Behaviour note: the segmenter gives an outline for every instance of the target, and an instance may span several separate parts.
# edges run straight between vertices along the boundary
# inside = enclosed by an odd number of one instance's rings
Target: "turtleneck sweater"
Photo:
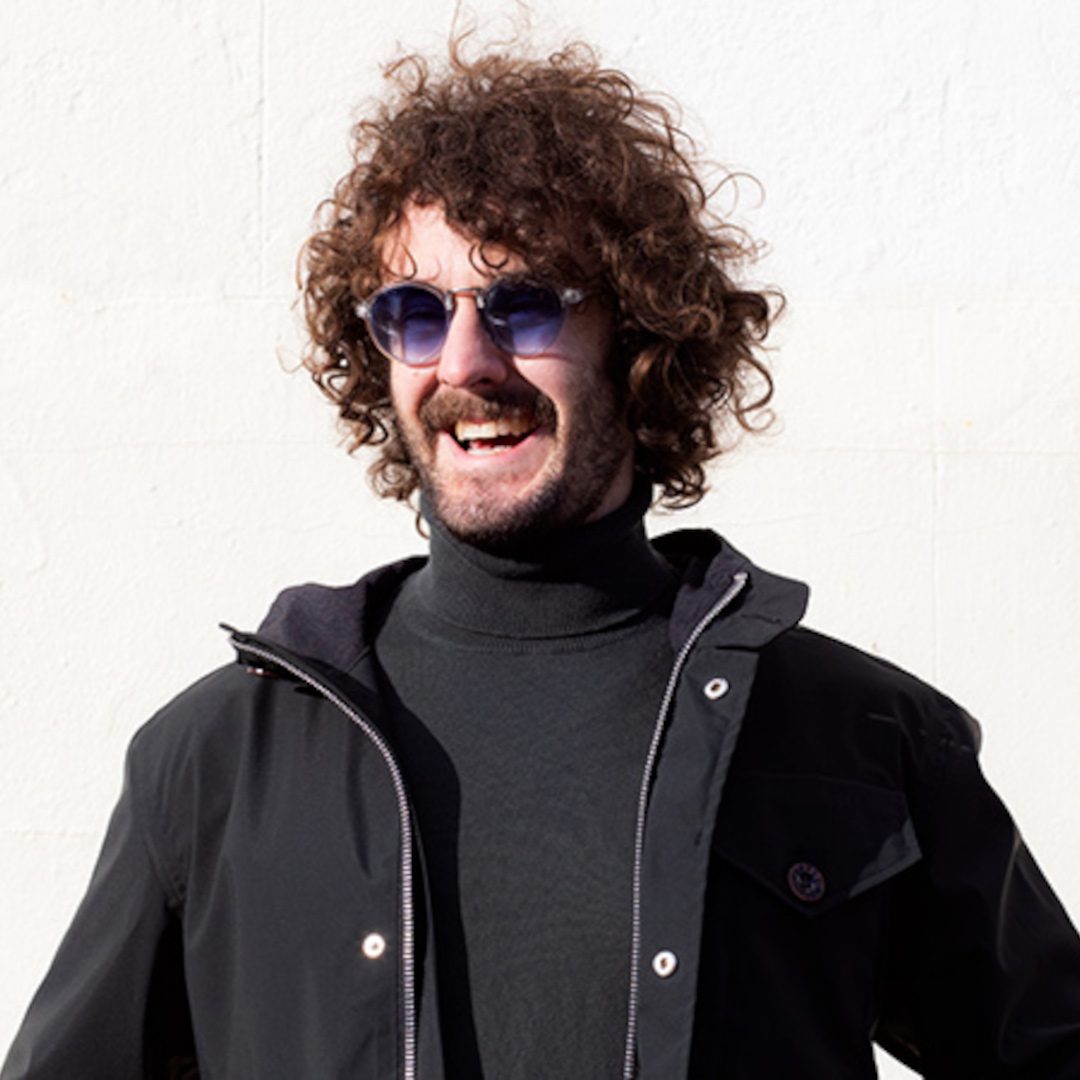
[[[675,584],[673,573],[647,543],[642,523],[650,492],[642,482],[625,505],[599,521],[548,535],[537,548],[505,556],[482,551],[454,538],[425,507],[431,534],[430,559],[403,584],[375,641],[390,708],[385,721],[414,803],[433,915],[429,948],[434,947],[445,1074],[458,1080],[549,1080],[614,1077],[620,1074],[628,995],[633,847],[637,797],[650,738],[673,658],[667,626]],[[422,1005],[421,1026],[437,1022]]]

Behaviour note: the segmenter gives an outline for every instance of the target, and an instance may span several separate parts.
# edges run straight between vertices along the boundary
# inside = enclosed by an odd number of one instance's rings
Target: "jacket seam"
[[[174,879],[168,868],[168,864],[151,834],[151,825],[154,814],[141,790],[141,781],[136,777],[137,770],[133,756],[129,769],[129,783],[132,794],[134,825],[140,836],[155,876],[171,906],[177,909],[182,908],[184,900],[184,889],[179,879]]]
[[[824,773],[771,771],[765,770],[732,770],[729,775],[729,781],[733,781],[737,778],[774,780],[783,781],[809,780],[819,783],[833,784],[847,788],[856,788],[886,794],[905,796],[909,794],[905,788],[898,786],[886,786]]]
[[[934,716],[938,730],[933,734],[923,729],[924,739],[931,744],[928,748],[930,759],[927,778],[927,789],[936,796],[940,789],[948,785],[948,779],[959,761],[966,759],[978,762],[978,750],[974,747],[966,745],[958,739],[955,731],[958,721],[962,722],[963,713],[954,705],[955,713],[948,710],[942,710]]]

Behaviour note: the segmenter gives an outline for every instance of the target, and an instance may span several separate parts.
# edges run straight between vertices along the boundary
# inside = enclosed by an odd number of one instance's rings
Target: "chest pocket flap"
[[[784,902],[809,916],[818,916],[846,900],[872,888],[915,863],[921,856],[904,793],[849,781],[814,776],[735,772],[729,775],[717,821],[713,844],[717,853],[744,872],[752,876]]]

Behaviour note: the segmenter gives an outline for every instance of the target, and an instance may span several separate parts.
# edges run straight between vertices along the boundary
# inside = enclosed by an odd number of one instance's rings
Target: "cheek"
[[[559,400],[581,402],[597,396],[606,399],[614,395],[611,379],[609,356],[613,341],[609,318],[597,314],[592,317],[580,320],[562,345],[560,371],[552,377],[553,385],[558,384]]]
[[[395,363],[390,370],[389,385],[391,404],[398,415],[407,419],[415,416],[420,404],[425,397],[427,385],[432,381],[431,375],[424,371],[411,369]]]

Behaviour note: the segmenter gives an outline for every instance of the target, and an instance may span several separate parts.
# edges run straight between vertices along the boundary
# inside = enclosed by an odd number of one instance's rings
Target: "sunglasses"
[[[356,306],[356,312],[363,319],[376,346],[387,357],[410,366],[422,366],[436,361],[444,345],[458,296],[473,296],[484,330],[499,349],[518,357],[536,357],[555,342],[565,321],[568,309],[582,302],[588,293],[578,288],[558,289],[526,280],[500,278],[483,288],[473,287],[443,290],[424,282],[401,282],[382,287]]]

